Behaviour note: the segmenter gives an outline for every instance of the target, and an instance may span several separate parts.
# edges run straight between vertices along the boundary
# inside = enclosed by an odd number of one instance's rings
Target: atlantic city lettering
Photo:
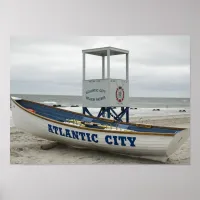
[[[88,133],[76,131],[68,129],[64,129],[60,127],[55,126],[50,124],[48,124],[48,131],[51,133],[77,140],[87,141],[88,142],[99,143],[98,136],[97,134]],[[114,135],[105,135],[104,140],[105,143],[109,145],[113,145],[128,146],[135,147],[135,143],[136,137],[117,136]]]

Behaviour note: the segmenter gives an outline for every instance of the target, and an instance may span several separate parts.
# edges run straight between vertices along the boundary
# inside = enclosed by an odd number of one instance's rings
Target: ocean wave
[[[44,102],[39,102],[43,104],[48,104],[53,105],[51,104],[56,105],[57,105],[57,102],[53,101],[42,101]]]

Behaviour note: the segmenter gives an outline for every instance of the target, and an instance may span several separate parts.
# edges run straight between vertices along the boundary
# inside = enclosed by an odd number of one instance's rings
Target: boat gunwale
[[[58,121],[43,116],[32,112],[28,110],[21,105],[15,100],[11,97],[11,100],[19,107],[23,110],[42,119],[55,123],[65,126],[70,127],[81,129],[89,131],[100,132],[112,133],[127,134],[145,135],[162,136],[173,136],[177,134],[175,133],[162,133],[150,132],[126,131],[118,131],[108,130],[104,130],[93,128],[87,129],[89,128],[83,127],[77,127],[76,125],[68,124]],[[66,110],[55,107],[51,107],[51,106],[28,100],[22,99],[21,100],[25,101],[45,107],[56,109],[60,111],[69,112],[82,116],[86,116],[84,114]],[[157,126],[153,126],[151,127],[162,128],[166,128],[175,130],[179,130],[181,131],[185,129],[183,128],[163,127]],[[108,122],[115,122],[117,121],[102,118],[101,120]],[[120,122],[121,124],[132,125],[140,125],[140,124],[139,124]],[[99,119],[98,117],[90,116],[88,116],[95,119]]]

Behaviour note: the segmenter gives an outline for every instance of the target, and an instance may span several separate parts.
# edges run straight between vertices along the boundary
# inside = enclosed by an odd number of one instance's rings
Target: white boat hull
[[[66,124],[57,123],[50,120],[39,117],[27,111],[22,108],[14,101],[12,101],[12,113],[14,124],[18,128],[34,135],[48,140],[55,141],[69,145],[82,148],[96,149],[134,156],[159,160],[165,160],[172,154],[186,141],[189,136],[189,130],[184,130],[180,132],[174,136],[150,135],[146,135],[138,134],[133,132],[129,133],[111,133],[102,131],[84,130],[77,127],[71,127]]]

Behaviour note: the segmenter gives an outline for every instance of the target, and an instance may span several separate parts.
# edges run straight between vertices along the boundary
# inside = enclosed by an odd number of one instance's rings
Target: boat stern
[[[170,142],[167,150],[166,153],[168,157],[177,151],[188,139],[190,135],[190,129],[188,128],[189,129],[185,129],[176,134],[173,138],[171,142]]]

